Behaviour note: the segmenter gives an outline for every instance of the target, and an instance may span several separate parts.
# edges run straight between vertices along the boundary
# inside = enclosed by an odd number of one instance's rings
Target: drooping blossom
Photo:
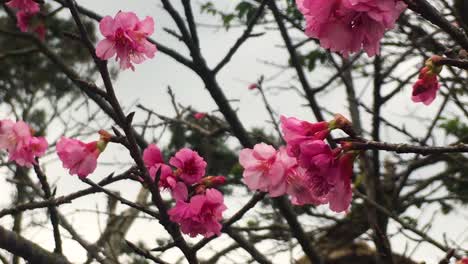
[[[210,237],[214,235],[219,235],[221,231],[222,226],[220,222],[222,219],[222,213],[226,208],[222,193],[215,189],[207,189],[205,193],[196,195],[190,198],[188,202],[182,200],[178,200],[175,206],[168,211],[170,218],[170,220],[179,224],[183,233],[194,237],[200,234],[206,237]]]
[[[275,148],[265,143],[255,144],[254,149],[245,148],[240,151],[239,158],[240,165],[244,168],[243,176],[243,180],[250,190],[259,190],[264,192],[268,192],[271,186],[282,181],[284,174],[284,166],[277,160],[277,152]]]
[[[33,15],[34,14],[29,13],[25,11],[18,11],[16,15],[17,21],[17,25],[19,29],[23,32],[28,32],[30,21]]]
[[[337,162],[338,169],[336,170],[338,178],[335,180],[333,188],[330,191],[328,195],[328,200],[330,209],[336,212],[340,212],[347,211],[350,205],[352,199],[352,195],[351,180],[353,172],[353,165],[355,157],[355,153],[344,153],[339,159],[338,164]]]
[[[7,1],[6,5],[11,8],[17,9],[21,11],[28,12],[26,13],[34,14],[40,11],[40,7],[38,3],[32,0],[12,0],[8,2]]]
[[[383,38],[385,31],[393,28],[397,19],[406,7],[405,2],[398,0],[296,0],[299,11],[305,16],[306,24],[306,28],[305,33],[310,37],[320,40],[321,46],[335,52],[339,52],[345,56],[364,49],[369,56],[373,56],[379,53],[380,41]]]
[[[130,68],[134,70],[133,63],[139,64],[148,58],[153,58],[157,50],[156,46],[148,41],[147,39],[154,31],[154,21],[150,16],[140,21],[136,14],[132,12],[118,12],[114,18],[107,16],[102,19],[99,25],[101,33],[106,37],[98,43],[96,49],[96,55],[101,59],[106,60],[116,55],[116,60],[120,62],[121,69],[125,69]]]
[[[42,40],[46,39],[45,38],[46,30],[44,23],[42,21],[38,21],[38,19],[34,20],[36,16],[36,14],[30,13],[22,10],[16,13],[17,23],[18,28],[23,32],[32,32],[36,33],[38,37]]]
[[[193,115],[195,119],[200,120],[206,117],[207,115],[207,113],[202,112],[198,112]]]
[[[298,166],[294,166],[287,171],[287,194],[289,194],[291,198],[291,202],[295,205],[302,205],[309,204],[316,205],[323,204],[327,202],[326,197],[317,197],[312,190],[312,175],[305,168]]]
[[[281,122],[281,127],[283,134],[283,136],[287,144],[287,151],[289,155],[294,157],[298,157],[300,153],[300,144],[306,141],[313,140],[322,140],[326,138],[330,132],[330,125],[328,122],[324,122],[312,123],[298,119],[293,117],[289,117],[281,116],[280,120]]]
[[[413,85],[412,98],[412,102],[421,102],[426,105],[430,104],[435,100],[438,91],[440,87],[440,83],[438,81],[438,75],[443,67],[434,65],[434,62],[441,58],[438,56],[434,56],[427,60],[424,67],[421,69],[417,82]]]
[[[301,149],[298,161],[301,167],[306,168],[309,177],[310,189],[314,197],[322,198],[326,197],[337,181],[336,164],[335,155],[328,145],[324,142],[320,140],[315,140],[313,141],[308,141],[301,144],[300,149]]]
[[[187,148],[183,148],[176,153],[170,160],[169,163],[173,166],[177,168],[176,173],[175,171],[175,176],[179,178],[188,184],[193,184],[199,182],[201,178],[205,175],[205,172],[207,164],[202,157],[199,156],[197,152]]]
[[[4,120],[0,120],[0,148],[9,152],[9,161],[15,161],[20,166],[31,167],[32,165],[37,163],[35,159],[44,155],[46,151],[48,144],[44,137],[36,137],[32,135],[30,127],[23,121],[14,122],[8,119]]]
[[[90,173],[94,172],[97,166],[97,160],[101,152],[105,149],[107,142],[101,140],[99,141],[94,141],[89,143],[85,143],[79,140],[62,137],[57,143],[56,148],[58,157],[62,162],[64,168],[69,169],[69,173],[72,175],[77,175],[82,179],[86,178]]]
[[[239,162],[244,169],[243,176],[243,180],[250,190],[257,190],[265,192],[268,192],[271,197],[275,197],[280,196],[286,193],[287,185],[285,173],[289,166],[293,166],[296,161],[287,155],[284,149],[278,151],[273,147],[265,143],[255,144],[253,149],[246,148],[242,150],[239,155]]]
[[[164,162],[162,154],[159,148],[155,144],[151,144],[143,151],[143,160],[151,178],[154,182],[157,173],[160,173],[159,187],[172,189],[176,186],[177,180],[173,174],[171,168],[167,165]]]

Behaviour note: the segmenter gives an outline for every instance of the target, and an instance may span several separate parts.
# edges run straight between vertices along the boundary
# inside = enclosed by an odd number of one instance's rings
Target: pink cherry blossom
[[[4,149],[9,152],[13,151],[17,147],[21,148],[22,146],[26,144],[31,136],[31,132],[30,128],[27,124],[22,121],[14,122],[8,119],[0,121],[0,149]]]
[[[175,187],[177,180],[173,174],[171,169],[168,165],[164,164],[163,156],[159,148],[155,144],[151,144],[143,151],[143,160],[147,169],[148,169],[149,175],[152,179],[154,181],[157,173],[160,169],[160,177],[159,186],[163,188],[167,188],[172,189]]]
[[[426,105],[431,104],[435,100],[438,91],[440,87],[438,80],[437,74],[431,72],[430,68],[424,67],[421,71],[418,78],[417,82],[413,85],[412,98],[412,102],[421,102]]]
[[[168,211],[171,221],[175,222],[179,224],[183,233],[194,237],[200,234],[206,237],[210,237],[214,235],[219,235],[221,232],[222,226],[220,222],[222,219],[222,213],[226,208],[222,193],[215,189],[207,189],[204,194],[198,194],[192,197],[189,202],[185,202],[182,200],[178,200],[175,206]]]
[[[177,168],[176,175],[178,177],[188,184],[193,184],[199,182],[205,174],[207,164],[202,157],[199,156],[197,152],[187,148],[183,148],[176,153],[170,160],[169,163],[173,166]]]
[[[301,152],[299,159],[299,164],[304,168],[306,168],[309,176],[309,184],[313,196],[322,198],[327,196],[327,195],[333,187],[337,180],[337,172],[335,155],[327,144],[320,140],[313,141],[307,141],[300,145]]]
[[[25,122],[21,121],[15,122],[7,119],[0,121],[0,148],[9,152],[9,161],[15,161],[20,166],[30,167],[34,164],[36,164],[36,158],[44,155],[48,145],[46,139],[42,137],[36,137],[32,136],[31,129]]]
[[[280,120],[281,122],[281,127],[285,141],[287,142],[287,151],[289,155],[294,157],[298,157],[300,153],[300,144],[306,141],[313,140],[323,140],[329,135],[330,131],[329,124],[326,122],[310,123],[293,117],[289,117],[281,116]]]
[[[96,49],[96,55],[101,59],[106,60],[116,55],[116,60],[120,62],[121,69],[125,69],[130,68],[134,70],[133,63],[139,64],[148,58],[153,58],[157,50],[156,46],[148,41],[147,39],[154,31],[154,22],[151,17],[147,17],[143,20],[140,21],[135,13],[131,12],[118,12],[114,18],[107,16],[102,19],[99,26],[101,32],[105,38],[98,43]]]
[[[85,178],[96,169],[97,165],[97,160],[101,152],[101,151],[98,147],[98,142],[94,141],[89,143],[85,143],[79,140],[62,137],[57,143],[56,148],[59,159],[62,161],[63,167],[69,169],[70,174],[77,175],[81,178]]]
[[[198,112],[194,114],[194,118],[198,120],[205,118],[207,115],[207,114],[208,113]]]
[[[296,166],[289,169],[287,173],[287,192],[291,197],[291,202],[295,205],[300,205],[311,204],[316,205],[323,204],[327,202],[326,197],[316,197],[312,189],[312,175],[306,169],[299,166]]]
[[[244,169],[243,176],[243,180],[250,190],[257,190],[270,193],[268,194],[272,197],[283,195],[286,191],[287,186],[286,185],[285,173],[287,168],[287,164],[291,163],[288,156],[284,154],[286,151],[278,152],[271,146],[264,143],[260,143],[255,145],[253,149],[249,149],[247,148],[240,151],[239,158],[239,162]]]
[[[342,212],[348,209],[352,199],[352,195],[351,180],[353,172],[353,165],[355,157],[355,153],[345,153],[339,158],[337,174],[338,174],[338,179],[335,181],[334,186],[330,191],[328,195],[328,198],[330,209],[336,212]]]
[[[24,11],[31,14],[34,14],[40,11],[40,7],[39,4],[32,0],[12,0],[6,3],[10,8],[12,8],[17,9],[21,11]]]
[[[305,31],[308,36],[314,38],[319,39],[321,46],[335,52],[339,52],[346,56],[350,53],[357,52],[364,49],[370,57],[379,53],[380,41],[384,35],[385,31],[393,28],[396,20],[406,7],[403,1],[397,0],[296,0],[298,8],[305,17],[307,26]]]
[[[21,146],[10,152],[9,161],[15,161],[19,166],[32,167],[32,165],[37,163],[35,159],[44,155],[47,149],[48,145],[47,140],[43,137],[29,137],[26,143],[21,145]]]

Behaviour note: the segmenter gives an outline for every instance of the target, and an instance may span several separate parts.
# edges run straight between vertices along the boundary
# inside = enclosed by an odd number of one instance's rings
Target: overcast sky
[[[216,106],[200,80],[196,75],[170,58],[158,52],[155,58],[136,66],[135,73],[129,70],[121,72],[115,86],[118,98],[127,106],[138,102],[160,113],[169,115],[174,114],[166,90],[168,84],[172,87],[178,100],[185,105],[190,105],[200,111],[206,112],[215,110]],[[256,81],[261,74],[271,78],[280,73],[280,68],[264,65],[263,61],[285,65],[288,59],[286,51],[282,47],[282,41],[278,31],[268,30],[266,35],[248,41],[233,58],[230,64],[224,68],[218,79],[224,91],[229,99],[239,99],[234,104],[242,121],[246,127],[269,125],[264,122],[268,117],[259,97],[254,92],[247,89],[248,84]],[[189,56],[182,44],[164,32],[163,27],[174,28],[172,21],[160,8],[159,1],[137,0],[78,0],[79,4],[93,10],[102,15],[114,15],[119,10],[136,12],[140,17],[152,16],[157,24],[153,38]],[[410,102],[410,87],[406,87],[383,111],[386,118],[405,126],[407,130],[419,136],[424,135],[426,126],[407,117],[409,113],[417,113],[427,117],[433,116],[442,101],[440,97],[430,107],[424,107],[420,104],[416,105]],[[104,200],[100,194],[74,201],[72,205],[64,205],[60,207],[61,212],[72,213],[69,218],[79,232],[92,242],[98,237],[100,228],[104,227],[104,216],[99,217],[94,214],[74,212],[78,208],[99,209],[104,210]],[[203,54],[210,65],[216,65],[241,33],[241,29],[234,28],[227,32],[223,29],[201,27],[199,31]],[[278,113],[315,121],[310,110],[301,106],[306,102],[293,92],[270,95],[271,102]],[[141,220],[130,231],[128,237],[130,241],[145,240],[149,247],[155,246],[155,239],[166,234],[155,221]],[[442,232],[447,232],[447,236],[454,239],[466,226],[465,216],[454,214],[449,217],[438,217],[432,222],[436,228],[432,233],[442,242]],[[48,176],[57,180],[58,194],[63,195],[87,187],[75,178],[66,174],[59,164],[53,163],[47,167]],[[338,88],[332,92],[321,96],[318,101],[333,112],[341,112],[347,115],[344,88]],[[439,259],[443,254],[431,246],[421,245],[414,256],[416,260],[432,262]],[[80,246],[71,240],[65,239],[65,251],[70,260],[80,262],[85,255]],[[37,230],[27,236],[46,248],[53,249],[53,243],[50,232]],[[127,153],[116,146],[102,155],[102,161],[128,160]],[[133,199],[140,187],[134,183],[116,184],[124,197]],[[317,85],[334,73],[317,70],[307,75],[313,86]],[[293,73],[289,72],[266,84],[277,86],[290,86]],[[361,100],[370,106],[371,101],[368,94],[371,90],[365,88],[367,83],[358,81],[358,90],[362,95]],[[385,138],[396,142],[406,139],[390,130],[384,128],[382,132]],[[100,167],[90,178],[96,181],[101,179],[114,168]],[[400,252],[404,250],[407,239],[397,237],[392,240],[394,248]],[[231,9],[239,2],[234,0],[216,0],[217,5],[226,9]],[[220,21],[210,16],[201,16],[197,14],[196,21],[205,24],[215,24]],[[225,215],[231,215],[241,204],[237,201],[228,201],[229,209]],[[432,209],[420,217],[422,223],[431,219]],[[0,195],[5,202],[0,202],[1,205],[8,204],[10,198],[7,191]],[[274,263],[283,263],[289,258],[285,256]],[[408,63],[408,68],[414,70],[415,63]],[[137,120],[141,120],[145,115],[137,113]],[[256,32],[262,32],[263,28],[257,28]],[[410,249],[415,244],[411,241]],[[192,1],[197,5],[200,1]],[[180,1],[170,1],[176,4]],[[424,172],[418,172],[424,177]],[[413,215],[418,215],[415,209]],[[369,120],[368,116],[363,120]]]

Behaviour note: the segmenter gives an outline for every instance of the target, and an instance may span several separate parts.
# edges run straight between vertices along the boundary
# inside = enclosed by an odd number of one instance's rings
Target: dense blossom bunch
[[[105,38],[98,43],[96,49],[96,55],[101,59],[106,60],[116,55],[116,60],[120,62],[121,69],[126,69],[130,68],[134,70],[133,63],[139,64],[146,60],[146,58],[153,58],[157,50],[156,46],[148,41],[147,38],[154,33],[154,22],[151,17],[147,17],[143,20],[140,21],[136,14],[132,12],[118,12],[114,18],[107,16],[100,21],[99,27],[101,32]]]
[[[35,32],[41,39],[45,39],[45,27],[43,23],[37,18],[37,14],[39,13],[40,9],[40,5],[36,2],[32,0],[12,0],[6,3],[9,7],[17,10],[16,16],[18,28],[23,32],[29,32],[27,31]]]
[[[357,153],[350,151],[346,151],[341,148],[332,149],[324,141],[332,129],[339,128],[345,129],[346,123],[340,115],[330,122],[311,123],[294,118],[289,118],[281,116],[281,126],[284,138],[287,144],[286,148],[282,147],[278,150],[271,146],[264,143],[256,144],[253,149],[243,149],[240,153],[239,160],[244,169],[243,176],[244,183],[252,190],[268,192],[271,197],[275,197],[287,194],[291,197],[292,203],[296,205],[312,204],[316,205],[329,203],[330,208],[336,212],[346,211],[350,204],[352,196],[351,181],[353,170],[353,163]]]
[[[56,144],[57,155],[62,162],[64,168],[69,169],[69,174],[76,175],[81,179],[85,178],[95,170],[97,166],[97,160],[99,156],[105,149],[111,137],[106,131],[100,130],[100,140],[87,143],[85,143],[79,140],[62,137]]]
[[[33,136],[32,130],[25,122],[21,121],[14,122],[13,120],[5,119],[0,121],[0,150],[6,150],[9,154],[9,161],[15,161],[20,166],[30,167],[34,164],[37,164],[36,158],[43,156],[47,149],[48,143],[44,137],[37,137]]]
[[[442,71],[442,66],[437,66],[433,63],[441,58],[438,56],[434,56],[427,60],[424,67],[421,69],[417,82],[413,85],[412,98],[412,102],[421,102],[426,105],[431,104],[435,99],[440,86],[438,79],[438,74]]]
[[[380,41],[383,38],[385,31],[393,28],[397,19],[406,7],[405,3],[400,0],[296,0],[298,8],[305,17],[307,25],[305,31],[308,36],[314,38],[319,39],[321,46],[335,52],[339,52],[345,56],[364,49],[370,57],[379,53]]]
[[[222,226],[220,222],[222,219],[222,214],[225,209],[223,194],[214,188],[215,187],[225,183],[225,178],[221,176],[209,176],[205,177],[207,163],[200,157],[196,151],[186,148],[180,150],[169,160],[169,164],[176,168],[174,170],[168,165],[165,164],[160,150],[156,145],[151,144],[144,150],[143,159],[153,181],[156,179],[159,172],[159,187],[169,189],[173,197],[176,202],[175,206],[168,211],[171,220],[179,224],[183,233],[187,234],[194,237],[200,234],[206,237],[220,234]]]

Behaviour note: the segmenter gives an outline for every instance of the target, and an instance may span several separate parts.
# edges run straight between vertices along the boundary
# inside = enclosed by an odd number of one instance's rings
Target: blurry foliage
[[[225,29],[228,30],[235,24],[233,23],[247,24],[250,20],[255,14],[257,10],[257,5],[250,1],[242,1],[236,5],[233,12],[226,12],[218,10],[212,2],[207,2],[201,5],[201,9],[200,9],[202,13],[210,14],[214,16],[219,16],[222,22]]]
[[[321,65],[322,64],[326,62],[328,58],[326,52],[320,49],[315,49],[317,50],[313,50],[308,53],[304,55],[300,55],[298,56],[301,64],[306,67],[309,71],[313,71],[316,67],[316,66],[319,61]],[[293,67],[291,60],[289,60],[289,65]]]
[[[447,135],[451,135],[456,137],[463,143],[468,143],[468,128],[467,124],[463,122],[457,117],[456,118],[448,119],[443,119],[444,122],[439,126],[444,129],[447,134]]]
[[[39,130],[43,130],[51,107],[56,107],[59,101],[66,96],[78,96],[78,89],[72,88],[73,84],[52,62],[44,57],[30,40],[23,39],[5,34],[0,34],[0,45],[2,49],[0,53],[0,90],[0,104],[7,104],[20,119],[26,120],[31,123],[33,127]],[[51,12],[50,6],[44,5],[41,12],[41,19],[45,24],[47,30],[45,42],[50,49],[70,67],[74,68],[82,76],[90,81],[95,77],[96,69],[89,52],[79,40],[73,39],[64,35],[66,33],[77,35],[76,27],[74,21],[60,17]],[[0,28],[5,31],[18,32],[16,21],[3,11],[0,14]],[[84,23],[92,41],[96,42],[96,30],[93,22],[85,19]],[[46,99],[50,104],[44,104]]]

